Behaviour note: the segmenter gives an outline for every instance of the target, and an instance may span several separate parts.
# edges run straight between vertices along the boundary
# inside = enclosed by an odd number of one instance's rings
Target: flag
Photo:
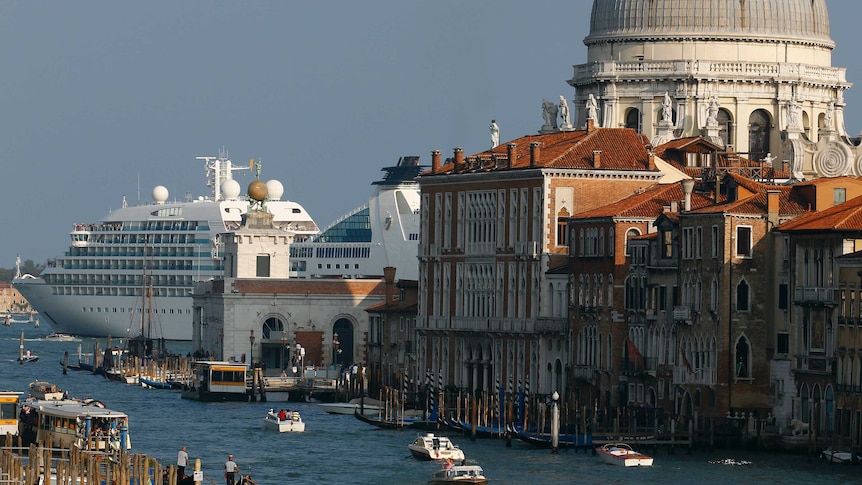
[[[631,363],[636,363],[642,370],[645,366],[644,358],[637,348],[634,342],[629,338],[627,338],[627,346],[629,361]]]
[[[683,362],[687,369],[689,374],[694,374],[694,371],[691,364],[687,358],[685,351],[684,352],[683,350],[682,355]]]

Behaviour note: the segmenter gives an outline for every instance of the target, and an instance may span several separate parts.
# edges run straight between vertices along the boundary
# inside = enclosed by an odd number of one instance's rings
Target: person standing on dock
[[[184,476],[185,472],[185,468],[188,464],[188,457],[187,450],[186,446],[182,446],[181,450],[179,450],[177,457],[177,477],[181,480]]]
[[[228,459],[225,463],[225,471],[226,485],[235,485],[235,475],[239,469],[238,465],[233,461],[233,455],[228,455]]]

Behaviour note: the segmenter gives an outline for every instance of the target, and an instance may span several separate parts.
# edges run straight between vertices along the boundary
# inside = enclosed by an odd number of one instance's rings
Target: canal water
[[[327,414],[311,403],[204,403],[181,399],[178,391],[146,389],[109,380],[84,372],[70,370],[64,376],[60,363],[66,350],[75,362],[79,345],[92,352],[92,339],[79,342],[48,341],[43,338],[50,330],[17,323],[10,327],[0,326],[0,388],[24,392],[32,380],[53,382],[74,397],[99,399],[110,408],[128,413],[133,451],[154,457],[164,465],[173,464],[179,447],[186,445],[192,462],[199,458],[207,483],[223,484],[223,463],[231,453],[243,473],[249,473],[261,485],[292,484],[424,484],[440,464],[414,460],[406,448],[418,432],[382,430],[363,423],[351,416]],[[830,464],[821,459],[789,454],[773,454],[725,449],[712,452],[679,450],[672,454],[662,450],[655,454],[654,467],[636,469],[607,465],[591,453],[562,450],[556,454],[515,441],[508,448],[502,440],[475,440],[453,434],[446,434],[465,451],[469,463],[481,465],[493,484],[689,484],[693,483],[784,484],[862,484],[862,466]],[[306,424],[306,433],[280,433],[263,429],[263,417],[268,407],[298,408]],[[39,361],[22,365],[17,362],[20,331],[25,331],[25,349],[40,357]],[[727,459],[752,462],[743,466],[712,463]],[[185,354],[189,349],[178,344],[168,350]]]

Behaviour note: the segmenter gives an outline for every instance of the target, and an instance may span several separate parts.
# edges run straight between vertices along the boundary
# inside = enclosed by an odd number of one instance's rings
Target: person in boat
[[[447,471],[451,470],[454,466],[454,461],[450,458],[446,458],[446,459],[442,464],[442,468]]]
[[[244,476],[242,480],[240,485],[258,485],[257,482],[253,481],[250,474]]]
[[[182,446],[178,453],[177,462],[177,473],[179,477],[183,477],[185,473],[185,469],[188,464],[188,460],[189,458],[187,452],[187,446]]]
[[[287,418],[287,413],[285,409],[281,409],[278,414],[278,419],[279,421],[286,420]]]

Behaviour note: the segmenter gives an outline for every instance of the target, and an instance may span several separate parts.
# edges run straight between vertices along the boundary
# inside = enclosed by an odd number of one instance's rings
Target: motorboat
[[[822,451],[822,457],[829,461],[836,463],[850,463],[854,461],[854,455],[851,451],[847,450],[834,450],[830,447]]]
[[[652,466],[653,462],[653,458],[633,450],[628,444],[622,443],[609,443],[595,449],[599,455],[607,463],[629,467],[640,466]]]
[[[65,393],[57,385],[42,381],[35,381],[30,383],[28,389],[30,397],[37,400],[53,400],[58,401],[65,398]]]
[[[305,432],[305,424],[302,420],[298,411],[281,410],[277,412],[271,408],[266,414],[264,418],[264,424],[267,429],[273,429],[279,432]]]
[[[43,338],[48,341],[72,342],[76,342],[81,340],[80,338],[72,335],[54,332],[51,332]]]
[[[475,465],[455,465],[450,468],[445,468],[434,473],[428,483],[430,485],[459,484],[486,484],[490,481],[485,476],[482,467]]]
[[[367,416],[378,415],[382,407],[382,402],[377,399],[367,398],[355,398],[347,402],[323,403],[316,404],[329,414],[342,414],[353,415],[358,412]]]
[[[38,355],[32,354],[30,350],[27,350],[26,352],[19,356],[18,360],[21,364],[38,361],[39,357]]]
[[[464,453],[459,447],[455,445],[446,437],[438,436],[433,433],[426,433],[417,437],[413,442],[408,445],[408,449],[415,458],[423,460],[444,460],[448,458],[457,463],[463,461],[465,457]]]

